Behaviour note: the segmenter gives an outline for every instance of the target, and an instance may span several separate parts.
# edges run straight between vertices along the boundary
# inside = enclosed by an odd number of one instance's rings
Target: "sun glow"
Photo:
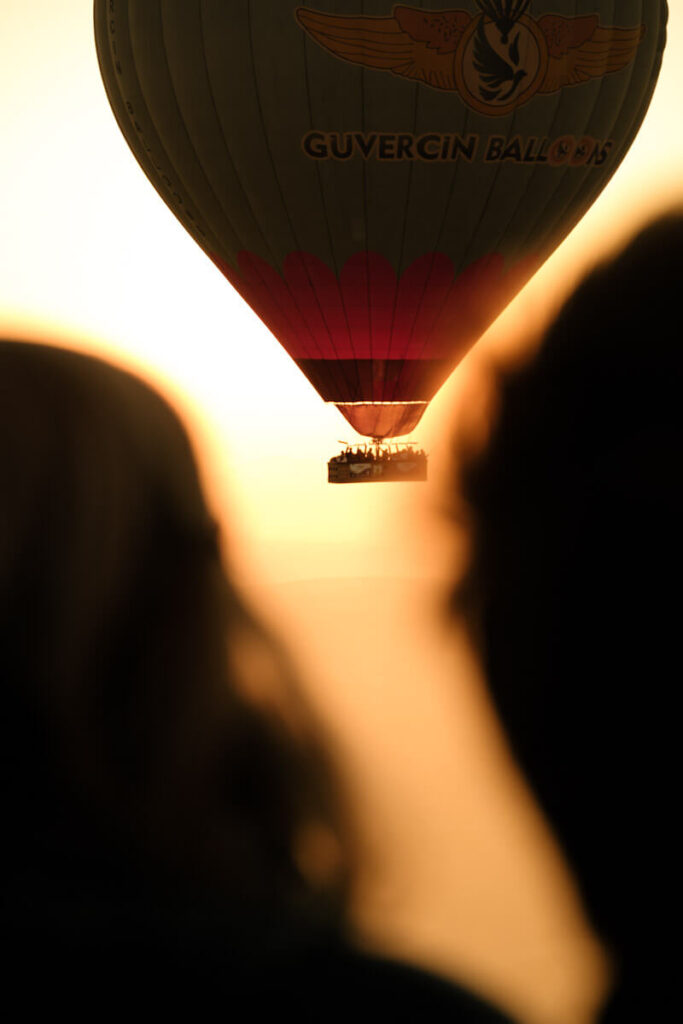
[[[392,568],[394,557],[386,551],[377,559],[378,539],[402,532],[389,525],[413,503],[392,487],[346,493],[325,484],[325,461],[352,431],[334,408],[325,405],[265,328],[179,226],[144,177],[120,135],[102,88],[94,48],[89,0],[66,0],[56,12],[49,0],[36,0],[28,11],[20,0],[6,0],[0,13],[3,59],[0,65],[0,129],[3,139],[0,202],[3,242],[0,251],[0,328],[6,334],[62,339],[131,365],[155,381],[186,409],[200,436],[207,477],[219,509],[225,507],[228,477],[232,524],[276,579],[315,575],[353,575],[360,570],[381,575]],[[676,127],[683,72],[674,55],[680,48],[680,12],[671,12],[669,49],[650,113],[630,154],[594,208],[479,344],[438,395],[416,435],[434,450],[432,473],[440,474],[440,435],[460,403],[465,384],[498,349],[511,351],[549,313],[586,265],[671,197],[678,196],[683,143]],[[430,490],[418,486],[418,504]]]
[[[414,633],[409,603],[394,610],[398,589],[363,591],[350,581],[377,578],[439,580],[451,575],[459,557],[435,521],[449,460],[452,428],[485,419],[488,367],[493,360],[520,358],[581,274],[660,208],[683,199],[680,105],[683,88],[683,7],[671,2],[669,44],[652,106],[633,148],[595,206],[480,341],[436,397],[414,437],[430,452],[430,482],[337,488],[327,484],[326,461],[353,432],[334,406],[326,406],[277,342],[175,220],[139,168],[119,132],[101,84],[93,40],[91,0],[2,0],[0,7],[0,225],[0,335],[59,343],[95,353],[135,370],[161,389],[182,412],[195,442],[214,509],[225,528],[229,558],[254,596],[277,602],[277,586],[286,583],[285,611],[306,610],[291,622],[291,634],[319,676],[319,695],[327,685],[327,713],[338,721],[339,741],[352,758],[350,773],[362,802],[367,772],[370,782],[364,812],[370,821],[376,800],[392,806],[396,828],[410,846],[409,824],[397,796],[404,784],[392,774],[405,749],[414,755],[416,769],[407,786],[406,807],[419,808],[425,791],[429,792],[431,852],[438,856],[443,837],[439,809],[467,803],[454,778],[438,791],[439,779],[458,769],[444,722],[450,706],[444,683],[453,667],[426,667],[421,647],[428,633]],[[541,1010],[572,988],[588,940],[571,913],[558,924],[541,916],[525,960],[524,939],[498,907],[487,918],[461,878],[448,898],[457,906],[450,917],[433,891],[423,904],[442,916],[433,930],[423,916],[422,958],[450,970],[449,944],[468,950],[466,928],[476,928],[474,973],[498,983],[506,999],[532,1022],[534,1008],[519,995],[538,982],[537,963],[562,946],[564,925],[578,930],[576,958],[536,1001],[537,1020],[555,1021]],[[477,882],[483,893],[487,878],[504,878],[509,891],[518,895],[528,879],[528,867],[497,876],[505,843],[493,818],[469,806],[467,821],[449,847],[476,873],[480,842],[489,875]],[[494,730],[473,682],[458,725],[461,740]],[[487,926],[501,927],[506,949],[519,951],[506,972],[486,961]],[[360,670],[347,651],[331,664],[340,629],[361,637],[367,655]],[[308,580],[326,580],[329,588],[309,598],[299,586]],[[503,753],[484,754],[483,739],[478,770],[487,773]],[[394,923],[399,940],[414,927],[408,914]],[[416,694],[415,678],[433,669],[435,684],[422,687]],[[478,776],[473,791],[486,796],[491,777]],[[375,776],[375,744],[387,753]],[[345,577],[349,587],[332,596],[333,582]],[[439,868],[444,889],[452,866],[444,861]],[[462,666],[463,692],[475,670]],[[389,749],[399,736],[410,737],[401,749]],[[377,928],[371,905],[367,915],[370,931]]]

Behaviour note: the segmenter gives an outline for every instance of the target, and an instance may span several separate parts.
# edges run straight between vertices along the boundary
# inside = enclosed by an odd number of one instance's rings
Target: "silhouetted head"
[[[679,669],[682,504],[680,479],[683,426],[680,296],[683,277],[683,216],[672,215],[648,227],[618,257],[595,270],[576,291],[546,333],[539,351],[523,368],[501,375],[495,419],[484,450],[466,455],[460,485],[471,518],[472,564],[454,592],[454,606],[464,611],[484,663],[490,688],[514,749],[574,866],[593,920],[622,965],[661,956],[660,914],[672,895],[673,759],[681,728],[671,704]]]
[[[245,608],[223,572],[216,527],[207,510],[187,436],[169,405],[139,380],[96,359],[45,346],[2,341],[0,347],[0,626],[5,884],[20,892],[22,877],[135,875],[180,879],[242,899],[304,904],[320,895],[300,868],[296,844],[309,829],[338,830],[330,772],[304,719],[296,738],[276,716],[251,706],[238,686],[245,671],[269,677],[286,688],[291,682],[285,657]],[[338,894],[336,879],[321,884],[323,897]]]

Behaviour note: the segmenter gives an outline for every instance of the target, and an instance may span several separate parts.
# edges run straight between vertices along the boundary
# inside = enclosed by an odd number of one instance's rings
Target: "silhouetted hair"
[[[656,923],[675,879],[665,865],[673,850],[673,753],[681,726],[667,699],[679,662],[682,504],[681,500],[682,400],[681,288],[683,281],[683,216],[675,213],[646,228],[619,256],[596,269],[575,292],[547,331],[539,351],[524,367],[501,374],[497,411],[486,447],[465,457],[459,486],[470,515],[472,548],[469,569],[454,591],[453,605],[464,613],[483,659],[489,685],[514,748],[577,873],[590,914],[625,970],[661,954]]]
[[[301,830],[321,826],[342,842],[343,825],[330,766],[319,749],[314,726],[301,711],[301,728],[295,736],[277,715],[251,705],[239,688],[244,671],[264,672],[295,692],[296,685],[284,654],[247,609],[223,573],[217,529],[207,510],[187,436],[170,407],[140,380],[97,359],[46,346],[4,341],[0,342],[0,646],[2,662],[3,857],[5,885],[17,887],[34,873],[80,877],[141,872],[158,881],[182,879],[232,898],[334,908],[343,902],[343,871],[318,886],[302,871],[295,851]]]

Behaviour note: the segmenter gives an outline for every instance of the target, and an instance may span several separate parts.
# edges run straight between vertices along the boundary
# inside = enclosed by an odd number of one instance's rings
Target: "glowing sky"
[[[312,579],[331,582],[310,592],[292,583],[287,592],[292,638],[309,659],[316,692],[346,757],[347,776],[371,839],[376,837],[390,906],[375,894],[378,915],[397,946],[447,970],[464,968],[528,1019],[566,1024],[560,1010],[579,992],[584,934],[572,908],[556,917],[547,894],[558,865],[543,868],[528,851],[530,833],[541,829],[526,803],[501,745],[473,668],[437,663],[447,646],[414,625],[433,613],[417,592],[382,586],[358,589],[353,577],[433,576],[452,571],[432,509],[438,504],[451,428],[479,410],[482,375],[490,358],[519,350],[587,267],[653,212],[683,196],[683,135],[680,110],[683,93],[683,10],[680,0],[672,0],[668,49],[651,109],[631,151],[596,205],[468,357],[438,395],[416,436],[431,452],[430,484],[329,487],[325,462],[350,432],[336,408],[326,407],[270,334],[178,224],[145,178],[118,131],[101,85],[93,41],[91,0],[0,0],[0,335],[61,341],[136,368],[170,395],[189,421],[213,504],[227,528],[235,561],[246,579],[266,584]],[[574,959],[565,949],[570,930],[575,929]],[[347,588],[331,584],[340,577],[351,577]],[[296,600],[307,612],[296,618]]]
[[[192,419],[216,507],[227,516],[247,561],[255,559],[273,579],[411,572],[416,562],[406,539],[435,487],[335,488],[325,484],[325,461],[351,432],[336,410],[324,404],[268,332],[174,220],[138,168],[119,133],[101,87],[93,43],[90,0],[4,0],[0,7],[0,225],[0,330],[6,334],[62,337],[70,344],[98,351],[140,368],[179,400]],[[587,263],[679,188],[683,141],[679,128],[683,75],[683,13],[677,3],[670,16],[670,41],[654,102],[636,143],[598,203],[532,283],[503,316],[438,396],[416,436],[432,450],[432,479],[439,477],[444,428],[473,397],[476,372],[485,357],[546,313]],[[423,572],[425,552],[418,555]]]

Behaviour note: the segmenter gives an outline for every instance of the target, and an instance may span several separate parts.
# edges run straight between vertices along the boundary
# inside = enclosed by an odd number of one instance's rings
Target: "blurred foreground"
[[[527,1024],[580,1024],[590,1021],[606,980],[605,960],[586,925],[559,854],[512,763],[489,703],[477,668],[462,637],[449,634],[440,619],[441,587],[433,582],[369,578],[282,583],[259,597],[300,663],[310,695],[330,731],[357,818],[362,858],[355,917],[361,938],[370,945],[463,979]]]

